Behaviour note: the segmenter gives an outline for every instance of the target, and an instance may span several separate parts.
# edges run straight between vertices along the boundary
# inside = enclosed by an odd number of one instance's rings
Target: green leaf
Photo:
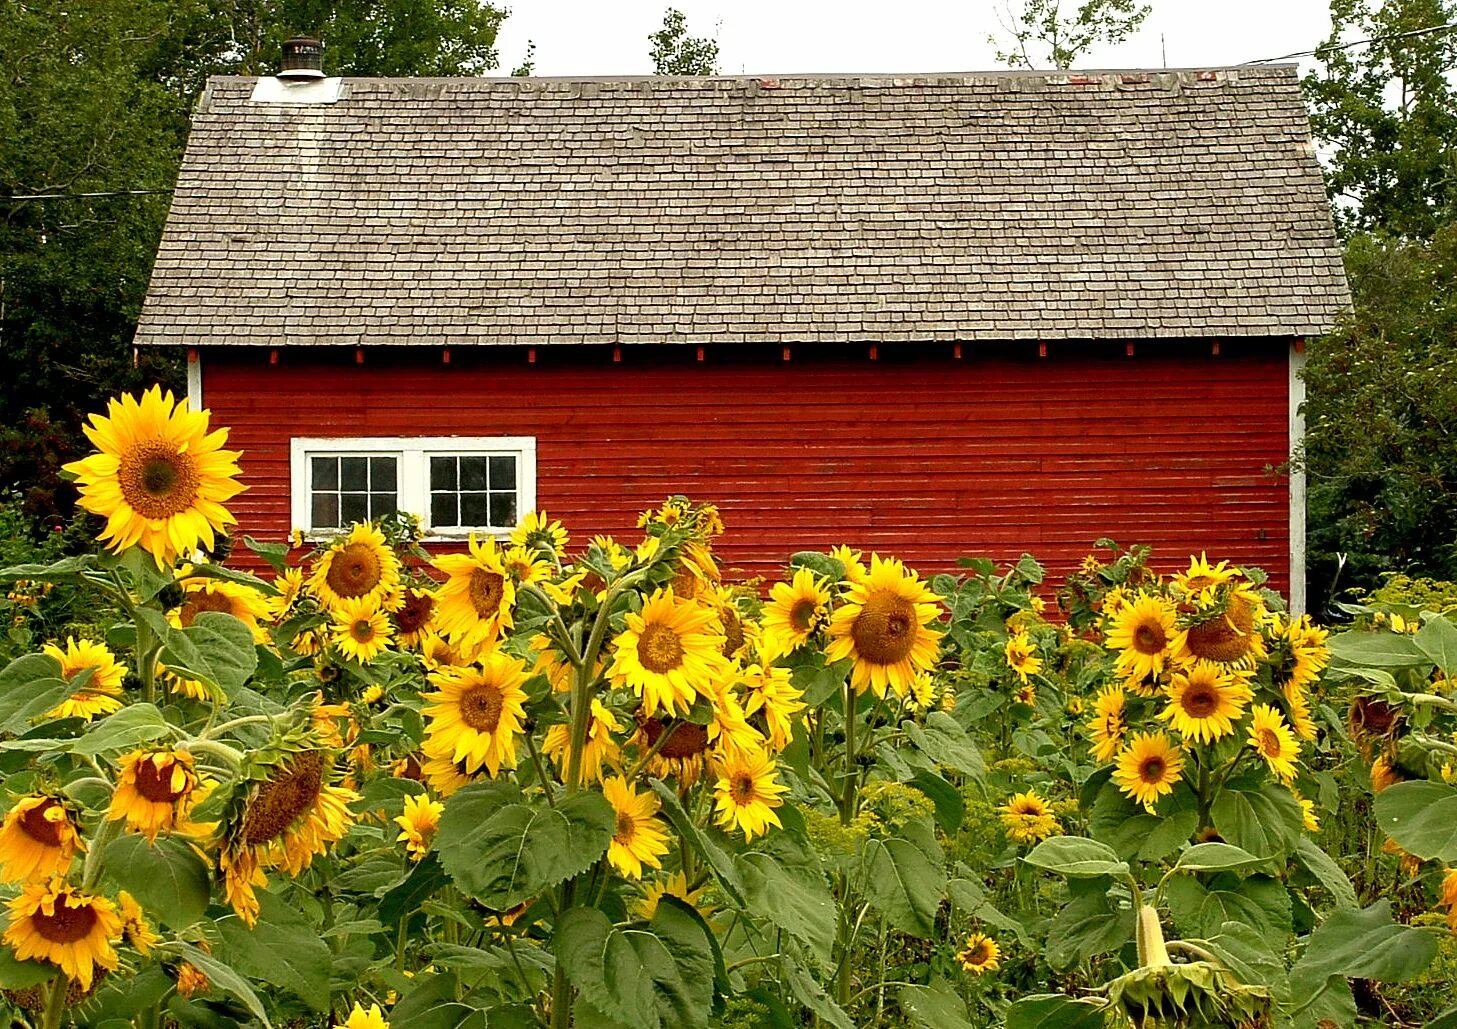
[[[1191,877],[1182,877],[1169,881],[1165,894],[1169,909],[1180,932],[1186,936],[1207,936],[1217,933],[1226,922],[1240,922],[1282,940],[1291,931],[1291,908],[1289,896],[1283,884],[1269,876],[1256,875],[1241,879],[1231,872],[1213,876],[1207,885]]]
[[[1008,1007],[1005,1018],[1006,1029],[1101,1029],[1104,1025],[1104,1007],[1095,1001],[1075,998],[1059,994],[1036,994],[1019,999]]]
[[[379,919],[390,924],[395,924],[404,916],[418,909],[420,905],[449,881],[441,866],[437,854],[432,851],[416,864],[404,880],[392,886],[380,896],[378,908]]]
[[[1129,872],[1129,864],[1120,860],[1115,852],[1105,844],[1084,837],[1060,836],[1044,840],[1022,859],[1029,864],[1070,877],[1090,877],[1106,875],[1123,875]]]
[[[920,770],[907,783],[923,793],[934,803],[937,822],[948,835],[957,832],[961,826],[965,815],[965,802],[960,791],[939,775],[931,771]]]
[[[1080,961],[1117,950],[1133,939],[1135,915],[1131,909],[1117,907],[1102,884],[1075,880],[1070,885],[1072,892],[1071,900],[1059,909],[1048,930],[1046,956],[1048,962],[1054,969],[1065,970]]]
[[[165,641],[160,657],[165,666],[184,677],[219,687],[229,698],[244,686],[257,667],[257,655],[251,629],[239,619],[225,612],[206,611],[199,614],[191,626],[181,629],[171,628],[160,637]]]
[[[1215,828],[1224,840],[1261,858],[1280,858],[1288,854],[1303,834],[1304,815],[1301,807],[1289,790],[1272,783],[1265,783],[1256,792],[1225,787],[1211,805],[1211,817]]]
[[[274,585],[250,573],[218,564],[208,563],[202,563],[191,566],[190,578],[206,578],[229,582],[252,589],[267,597],[279,597],[279,591]],[[286,549],[280,545],[271,545],[276,546],[286,554]]]
[[[28,563],[10,566],[0,570],[0,582],[9,583],[20,579],[51,582],[74,582],[81,581],[81,573],[95,564],[94,555],[85,554],[63,558],[50,564]]]
[[[556,953],[561,969],[591,1005],[632,1029],[706,1026],[713,994],[713,958],[700,927],[673,905],[660,905],[648,930],[614,927],[606,915],[594,908],[574,907],[562,914],[556,930]]]
[[[48,963],[31,960],[22,961],[16,958],[12,948],[5,946],[0,948],[0,988],[8,990],[20,990],[49,981],[56,976],[58,970],[56,966]]]
[[[1431,615],[1413,638],[1418,648],[1434,663],[1441,669],[1444,676],[1457,675],[1457,627],[1443,615]]]
[[[801,941],[822,961],[828,961],[835,930],[836,908],[817,857],[807,844],[790,833],[774,833],[766,840],[763,849],[738,856],[736,860],[748,908]]]
[[[129,705],[89,727],[85,734],[74,741],[68,741],[67,749],[75,753],[93,757],[109,751],[131,750],[140,744],[167,736],[172,730],[157,707],[150,703],[140,702]]]
[[[1426,1023],[1423,1029],[1457,1029],[1457,1005],[1444,1010]]]
[[[261,557],[274,569],[275,573],[281,573],[287,565],[287,554],[291,548],[288,544],[264,542],[245,534],[242,538],[244,545],[253,553]]]
[[[247,981],[232,968],[215,957],[189,944],[179,942],[167,945],[170,951],[182,957],[205,975],[218,988],[230,993],[243,1003],[250,1013],[262,1023],[264,1029],[272,1029],[272,1024],[269,1020],[259,998]]]
[[[1347,875],[1329,855],[1308,838],[1302,837],[1297,841],[1294,853],[1296,857],[1330,894],[1338,908],[1357,908],[1358,903],[1354,887]]]
[[[927,715],[924,728],[913,721],[905,721],[901,726],[907,736],[927,758],[936,764],[973,777],[981,777],[985,772],[985,763],[975,744],[962,726],[947,712],[936,710]]]
[[[1413,667],[1433,663],[1412,636],[1385,631],[1350,630],[1329,637],[1328,644],[1333,663],[1344,665],[1369,666],[1388,668]]]
[[[916,936],[929,937],[935,933],[935,916],[945,892],[946,880],[943,863],[929,856],[924,848],[908,839],[897,837],[883,840],[873,838],[867,841],[863,852],[865,892],[868,900],[896,928]]]
[[[523,800],[518,790],[500,783],[480,783],[465,787],[446,802],[435,847],[444,868],[460,888],[489,907],[503,911],[533,897],[550,886],[589,869],[606,851],[616,827],[616,815],[610,803],[599,793],[585,791],[563,797],[553,808],[542,799]]]
[[[1195,872],[1251,868],[1268,863],[1268,859],[1253,855],[1239,847],[1217,842],[1209,842],[1192,846],[1179,855],[1175,867],[1180,870]]]
[[[1045,571],[1042,565],[1029,553],[1023,553],[1015,566],[1015,571],[1030,584],[1039,584],[1043,582],[1045,577]]]
[[[102,856],[103,869],[119,886],[133,895],[147,915],[178,929],[193,925],[202,918],[208,906],[211,889],[208,868],[188,844],[176,837],[163,837],[150,846],[144,837],[126,833],[107,844]]]
[[[715,840],[711,832],[701,831],[684,810],[675,790],[659,779],[651,779],[651,785],[660,800],[661,812],[682,840],[691,845],[705,861],[720,888],[729,899],[739,907],[745,907],[745,885],[731,857]]]
[[[1150,814],[1122,793],[1115,782],[1105,781],[1098,789],[1092,803],[1088,829],[1092,837],[1112,847],[1120,858],[1130,861],[1137,859],[1152,861],[1160,860],[1184,845],[1199,827],[1198,803],[1193,791],[1182,781],[1176,784],[1173,793],[1161,801],[1158,814]]]
[[[1292,985],[1299,998],[1302,987],[1309,988],[1333,976],[1395,982],[1409,980],[1425,969],[1437,952],[1437,941],[1431,933],[1395,923],[1392,919],[1390,901],[1383,899],[1362,910],[1345,909],[1334,912],[1310,936],[1303,954],[1291,972]]]
[[[234,914],[218,920],[216,926],[221,938],[220,954],[233,967],[250,978],[291,991],[316,1011],[326,1011],[329,1005],[329,982],[333,954],[311,924],[274,894],[261,889],[257,894],[261,909],[257,924],[251,929]]]
[[[74,691],[73,685],[61,678],[61,668],[56,660],[44,654],[26,654],[10,662],[0,673],[0,732],[23,732],[32,720],[48,712]]]
[[[1373,815],[1376,825],[1409,853],[1425,860],[1439,860],[1448,864],[1457,863],[1457,788],[1444,783],[1417,780],[1395,784],[1375,796]]]
[[[791,571],[801,568],[808,568],[817,575],[831,582],[837,582],[845,576],[845,569],[841,562],[827,554],[811,551],[802,551],[792,554],[788,562]]]
[[[786,956],[780,963],[784,980],[794,998],[821,1020],[836,1029],[857,1029],[842,1008],[831,999],[823,988],[799,963]]]
[[[1283,962],[1272,947],[1265,932],[1241,922],[1226,922],[1221,925],[1218,932],[1205,939],[1195,939],[1190,942],[1203,947],[1221,960],[1242,983],[1265,985],[1281,991],[1286,988],[1286,970]]]
[[[913,985],[903,987],[897,996],[902,1010],[914,1024],[924,1029],[973,1029],[965,1002],[942,984],[943,988]]]

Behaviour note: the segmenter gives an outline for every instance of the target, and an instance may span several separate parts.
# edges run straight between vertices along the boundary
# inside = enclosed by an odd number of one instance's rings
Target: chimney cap
[[[282,62],[276,77],[283,80],[302,81],[321,79],[325,77],[322,67],[323,43],[318,38],[300,36],[288,39],[282,45]]]

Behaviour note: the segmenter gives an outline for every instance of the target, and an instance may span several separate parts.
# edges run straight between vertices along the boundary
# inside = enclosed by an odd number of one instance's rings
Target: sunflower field
[[[1396,589],[1348,605],[1338,633],[1289,614],[1259,572],[1197,555],[1172,576],[1154,572],[1147,550],[1106,541],[1055,589],[1031,555],[1006,568],[964,558],[962,574],[922,578],[893,557],[848,549],[790,555],[779,583],[725,582],[713,546],[726,529],[715,507],[676,495],[642,513],[639,538],[577,540],[544,513],[529,513],[506,540],[472,538],[463,553],[426,553],[416,519],[402,515],[317,540],[243,541],[262,576],[230,566],[229,503],[245,488],[239,458],[207,416],[157,390],[118,399],[86,429],[97,452],[66,467],[100,528],[87,552],[0,570],[10,597],[1,678],[0,989],[14,1026],[473,1027],[1055,1027],[1456,1025],[1457,942],[1457,591]],[[64,625],[46,613],[64,595]]]

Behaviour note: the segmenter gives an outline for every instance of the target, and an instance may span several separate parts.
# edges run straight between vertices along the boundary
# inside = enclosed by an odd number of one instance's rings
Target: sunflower
[[[778,655],[791,653],[803,645],[828,622],[828,611],[831,598],[829,590],[811,569],[802,567],[797,570],[789,583],[778,582],[770,589],[770,600],[763,607],[762,615],[765,643],[765,657],[771,660]]]
[[[1457,869],[1448,868],[1444,872],[1442,881],[1440,885],[1437,906],[1447,908],[1447,922],[1452,932],[1457,933]]]
[[[560,521],[550,520],[545,512],[531,511],[524,516],[510,534],[509,541],[515,546],[548,554],[553,557],[559,557],[564,554],[569,542],[568,533]]]
[[[1127,726],[1126,715],[1126,698],[1123,688],[1116,686],[1112,686],[1102,689],[1094,702],[1094,714],[1087,725],[1093,743],[1092,756],[1100,763],[1111,761],[1121,747]]]
[[[1265,615],[1264,604],[1248,582],[1241,582],[1222,586],[1211,610],[1195,612],[1189,625],[1179,632],[1173,644],[1177,659],[1182,662],[1191,663],[1200,659],[1244,667],[1266,655],[1260,624]]]
[[[637,730],[632,740],[640,752],[645,752],[657,746],[657,750],[648,761],[645,769],[652,775],[660,778],[675,777],[682,789],[696,783],[706,770],[709,748],[707,727],[685,721],[672,726],[665,719],[640,717]],[[665,731],[668,737],[658,743]]]
[[[176,972],[177,990],[178,994],[185,998],[208,993],[212,988],[212,983],[206,975],[189,962],[181,962],[178,966]]]
[[[682,545],[678,567],[668,586],[681,600],[691,600],[710,590],[719,582],[720,576],[719,570],[710,548],[705,544],[690,540]]]
[[[1271,772],[1284,782],[1289,783],[1296,774],[1295,762],[1299,755],[1300,746],[1280,712],[1270,705],[1258,704],[1251,709],[1253,717],[1248,732],[1249,744],[1265,761]]]
[[[356,1002],[345,1022],[337,1025],[336,1029],[390,1029],[390,1023],[384,1019],[382,1011],[378,1004],[371,1004],[367,1010]]]
[[[118,957],[112,943],[122,937],[122,922],[112,902],[105,898],[84,893],[58,878],[26,885],[18,896],[9,901],[10,919],[2,940],[13,948],[17,960],[40,959],[59,966],[68,977],[79,982],[83,990],[89,990],[97,967],[108,970],[116,968]]]
[[[420,767],[420,774],[430,789],[444,798],[448,798],[464,786],[476,781],[478,776],[466,771],[463,763],[452,761],[449,748],[443,749],[437,744],[433,744],[427,737],[421,749],[424,760]]]
[[[1004,647],[1004,658],[1008,669],[1016,673],[1023,684],[1029,684],[1030,676],[1040,672],[1043,666],[1043,662],[1038,654],[1036,645],[1025,632],[1018,631],[1011,634]]]
[[[1301,806],[1303,827],[1306,831],[1313,834],[1319,832],[1320,826],[1314,802],[1291,791],[1295,798]]]
[[[1144,679],[1160,675],[1171,654],[1176,632],[1176,614],[1172,606],[1160,597],[1141,592],[1136,598],[1113,614],[1111,624],[1107,631],[1106,647],[1120,652],[1116,665],[1119,672],[1127,678]]]
[[[1197,557],[1190,556],[1190,565],[1187,571],[1174,576],[1172,585],[1178,593],[1203,606],[1208,606],[1214,599],[1214,592],[1218,587],[1235,579],[1238,571],[1228,568],[1228,561],[1222,561],[1216,566],[1209,563],[1206,552]]]
[[[368,598],[342,601],[332,608],[333,641],[339,652],[347,657],[366,665],[383,653],[392,641],[392,628],[388,616]]]
[[[765,741],[762,733],[748,723],[744,709],[731,687],[712,691],[711,718],[706,727],[710,745],[716,758],[722,759],[731,753],[740,753],[757,750],[763,747]]]
[[[309,580],[310,589],[324,606],[332,609],[344,601],[366,601],[389,610],[397,606],[400,581],[400,562],[379,528],[371,523],[355,523],[347,534],[334,542],[317,560]]]
[[[77,477],[81,507],[108,520],[99,538],[116,552],[138,544],[162,567],[202,545],[210,549],[216,545],[216,534],[237,521],[223,505],[246,488],[237,482],[239,452],[220,449],[229,434],[225,428],[208,433],[209,412],[188,410],[187,404],[153,386],[138,400],[127,394],[108,403],[108,416],[93,415],[83,431],[100,452],[63,466]]]
[[[831,549],[830,557],[838,562],[844,571],[843,582],[853,585],[864,581],[868,575],[867,569],[862,562],[862,552],[845,545],[841,545]]]
[[[438,604],[437,623],[440,630],[453,645],[466,648],[495,643],[502,632],[512,628],[516,586],[507,572],[499,549],[493,539],[487,538],[482,544],[471,534],[468,553],[443,555],[435,559],[434,567],[448,575],[448,581],[435,592]]]
[[[746,692],[744,708],[750,718],[757,716],[761,719],[770,751],[777,753],[785,748],[792,738],[795,719],[807,706],[803,700],[803,692],[793,685],[789,669],[772,666],[766,668],[752,663],[744,671],[742,679]]]
[[[118,893],[119,913],[122,923],[122,936],[125,942],[139,952],[142,956],[146,956],[161,939],[153,930],[140,905],[128,891],[122,890]]]
[[[393,820],[402,830],[396,838],[396,842],[405,842],[407,853],[412,860],[419,861],[427,854],[444,810],[444,804],[431,800],[427,794],[406,797],[402,814]]]
[[[830,662],[854,658],[851,681],[857,693],[873,690],[882,699],[888,686],[898,698],[905,696],[916,673],[929,670],[937,660],[940,632],[929,624],[940,614],[939,598],[922,584],[915,573],[907,571],[899,561],[872,555],[871,569],[863,579],[852,583],[845,592],[843,605],[832,616],[829,628],[831,640],[825,655]]]
[[[712,913],[712,908],[706,907],[703,901],[707,886],[690,889],[687,879],[683,872],[679,871],[666,876],[659,876],[645,886],[643,897],[633,904],[633,912],[641,921],[650,921],[655,916],[661,899],[665,896],[672,896],[695,908],[704,916]]]
[[[83,847],[70,813],[60,799],[44,794],[36,794],[19,799],[11,808],[0,825],[0,880],[7,882],[33,881],[66,874],[74,854]]]
[[[1025,683],[1018,686],[1013,692],[1013,702],[1031,708],[1036,708],[1037,696],[1035,686],[1030,683]]]
[[[995,940],[981,933],[973,933],[967,939],[963,949],[956,954],[956,959],[966,972],[977,975],[996,970],[999,966],[1000,958],[1000,949]]]
[[[161,748],[152,750],[135,750],[121,759],[121,768],[117,786],[113,794],[107,817],[112,820],[125,819],[128,828],[154,842],[159,832],[190,828],[187,815],[198,800],[199,779],[194,767],[194,757],[188,752]]]
[[[725,638],[716,632],[717,615],[712,608],[677,598],[671,586],[653,592],[639,613],[627,612],[625,629],[614,639],[612,663],[609,672],[615,685],[632,688],[643,700],[643,711],[651,717],[661,708],[671,714],[686,712],[700,693],[708,691],[712,683],[724,675],[727,664],[721,653]]]
[[[99,715],[111,713],[120,709],[125,669],[105,645],[91,640],[68,637],[64,650],[56,644],[48,643],[41,650],[60,665],[60,677],[68,682],[89,668],[93,673],[82,687],[44,715],[49,719],[77,717],[90,721]]]
[[[581,762],[582,781],[601,781],[605,764],[618,765],[620,758],[620,748],[612,733],[622,732],[622,726],[607,707],[595,698],[591,701],[591,708]],[[542,752],[552,759],[564,777],[570,765],[570,739],[571,727],[566,723],[558,723],[549,727],[542,746]]]
[[[412,587],[402,590],[400,605],[392,616],[399,645],[406,647],[417,647],[433,627],[436,603],[434,595],[430,590]]]
[[[1385,755],[1377,757],[1373,762],[1370,771],[1370,785],[1373,793],[1379,793],[1392,786],[1407,780]]]
[[[576,670],[569,660],[558,650],[547,635],[538,632],[528,643],[535,658],[532,668],[532,673],[545,675],[554,692],[569,692],[572,688]],[[602,659],[599,654],[596,672],[600,673],[602,666]]]
[[[182,601],[176,610],[170,613],[169,619],[175,627],[191,627],[198,615],[209,611],[229,614],[244,622],[252,633],[255,642],[267,642],[268,636],[264,628],[259,625],[259,620],[268,621],[272,611],[269,599],[255,590],[241,584],[200,576],[189,576],[180,580],[179,585],[183,592]]]
[[[1293,680],[1285,684],[1283,693],[1287,706],[1292,729],[1302,739],[1309,741],[1315,740],[1318,732],[1317,726],[1312,717],[1309,699],[1302,688],[1297,686]]]
[[[1113,780],[1125,795],[1144,806],[1152,814],[1161,796],[1171,793],[1183,770],[1183,755],[1181,749],[1172,743],[1165,733],[1135,733],[1128,744],[1117,756]]]
[[[427,739],[436,745],[438,753],[448,753],[451,761],[463,763],[466,771],[474,775],[483,765],[494,779],[503,767],[515,769],[517,737],[522,728],[526,695],[521,687],[526,678],[525,664],[520,660],[499,651],[482,655],[479,665],[462,668],[444,667],[431,674],[431,680],[438,688],[436,692],[424,695]]]
[[[303,567],[289,566],[280,571],[274,578],[273,585],[278,592],[277,596],[271,599],[271,614],[274,622],[280,622],[293,611],[300,599],[304,596],[305,583]]]
[[[1034,843],[1060,833],[1061,827],[1051,812],[1045,800],[1033,789],[1025,792],[1014,794],[1001,809],[1000,817],[1007,830],[1007,834],[1013,841],[1021,843]]]
[[[641,878],[644,865],[660,869],[660,858],[670,850],[665,825],[656,816],[660,806],[658,799],[651,793],[638,794],[629,783],[617,776],[603,780],[603,794],[616,811],[616,825],[608,851],[609,862],[622,874],[636,879]]]
[[[746,840],[752,840],[755,835],[766,833],[769,825],[783,827],[773,809],[783,805],[782,795],[788,790],[775,777],[776,763],[766,752],[759,750],[729,754],[719,767],[719,777],[715,786],[716,823],[725,829],[738,828],[744,832]]]
[[[1200,661],[1182,672],[1173,673],[1168,692],[1169,703],[1158,716],[1183,736],[1208,744],[1234,733],[1234,725],[1243,715],[1245,705],[1253,699],[1253,694],[1242,678],[1231,674],[1213,662]]]
[[[512,546],[503,552],[502,563],[508,575],[516,582],[523,585],[546,581],[553,573],[553,567],[540,551],[532,550],[518,546]]]

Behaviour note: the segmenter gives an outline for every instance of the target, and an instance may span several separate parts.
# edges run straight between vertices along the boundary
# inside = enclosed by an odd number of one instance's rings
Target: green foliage
[[[688,76],[699,75],[716,75],[718,71],[719,43],[710,37],[695,37],[688,35],[685,17],[681,11],[670,7],[665,11],[663,27],[649,36],[654,73],[658,75]]]
[[[1151,5],[1133,0],[1081,0],[1072,13],[1064,13],[1062,0],[1018,0],[1017,5],[1007,4],[1003,27],[1011,39],[1011,46],[1005,51],[998,49],[995,59],[1013,68],[1032,68],[1043,66],[1065,69],[1098,45],[1116,45],[1136,32],[1151,11]],[[996,36],[988,36],[991,45],[1000,46]]]

